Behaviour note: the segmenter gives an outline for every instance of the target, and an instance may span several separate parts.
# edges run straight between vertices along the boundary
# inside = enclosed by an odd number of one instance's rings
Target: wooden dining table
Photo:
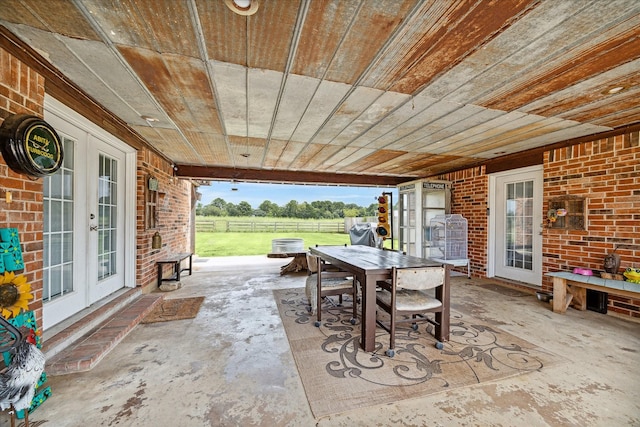
[[[449,340],[450,304],[450,294],[449,283],[450,267],[434,261],[404,254],[397,251],[385,250],[363,245],[353,245],[349,246],[319,246],[310,248],[310,252],[340,269],[352,273],[361,286],[361,299],[362,311],[360,345],[366,352],[372,352],[375,348],[376,320],[376,281],[390,279],[393,267],[402,268],[414,268],[436,266],[444,266],[446,270],[444,284],[436,289],[436,297],[442,301],[443,309],[441,313],[436,313],[435,323],[436,321],[435,338],[442,342]]]

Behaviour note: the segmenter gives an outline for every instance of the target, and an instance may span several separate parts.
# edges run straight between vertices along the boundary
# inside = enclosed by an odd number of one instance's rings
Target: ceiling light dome
[[[225,3],[229,9],[238,14],[244,16],[254,15],[257,11],[259,6],[259,0],[225,0]]]

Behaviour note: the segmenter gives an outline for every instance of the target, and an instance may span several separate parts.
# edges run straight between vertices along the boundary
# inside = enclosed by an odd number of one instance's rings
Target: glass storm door
[[[542,202],[541,198],[542,188],[542,172],[532,171],[533,172],[502,175],[496,178],[496,221],[495,228],[496,232],[495,241],[495,275],[509,279],[537,285],[541,285],[542,251],[542,239],[540,233]]]

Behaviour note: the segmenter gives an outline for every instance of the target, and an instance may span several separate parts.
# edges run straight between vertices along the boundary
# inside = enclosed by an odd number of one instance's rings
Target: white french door
[[[542,198],[543,178],[542,167],[531,167],[493,175],[490,178],[490,231],[489,251],[490,255],[488,277],[495,276],[540,286],[542,278],[542,240],[540,223],[542,223]]]
[[[43,178],[43,323],[44,329],[60,322],[85,307],[87,302],[86,287],[80,285],[85,279],[83,270],[79,266],[78,260],[82,255],[85,245],[85,236],[77,230],[82,208],[78,203],[79,195],[84,191],[76,173],[76,160],[79,148],[78,142],[86,137],[80,130],[67,126],[62,126],[54,121],[49,121],[56,129],[63,143],[64,153],[63,165],[55,174]]]
[[[135,286],[135,151],[110,136],[55,100],[47,99],[45,103],[45,118],[58,132],[64,144],[64,164],[55,174],[44,178],[43,188],[43,325],[45,329],[55,325],[126,286]]]
[[[89,232],[87,257],[88,279],[90,284],[89,293],[89,302],[93,303],[116,291],[124,286],[124,210],[120,208],[124,206],[124,172],[125,154],[101,141],[92,138],[92,149],[88,159],[89,168],[88,181],[88,228]]]

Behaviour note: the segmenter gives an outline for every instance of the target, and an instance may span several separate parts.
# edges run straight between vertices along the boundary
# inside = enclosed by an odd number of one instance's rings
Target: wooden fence
[[[267,222],[215,220],[198,220],[196,223],[196,232],[313,232],[336,233],[345,233],[345,224],[341,222]]]

